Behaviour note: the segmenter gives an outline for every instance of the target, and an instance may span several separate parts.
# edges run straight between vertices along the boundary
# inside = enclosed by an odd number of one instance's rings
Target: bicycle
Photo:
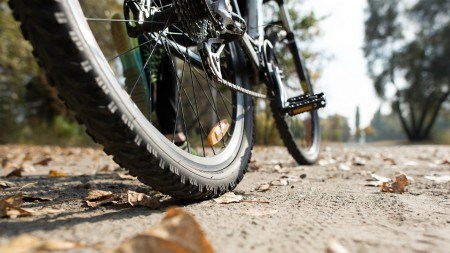
[[[142,182],[163,193],[179,199],[197,200],[215,197],[233,189],[242,179],[247,169],[253,145],[254,97],[268,101],[281,137],[292,156],[299,164],[313,164],[318,158],[320,146],[320,130],[317,110],[326,104],[323,94],[314,94],[310,81],[296,42],[291,20],[284,1],[248,0],[246,8],[235,0],[182,0],[163,5],[161,0],[90,1],[86,0],[9,0],[15,19],[21,22],[21,28],[25,38],[30,41],[40,65],[47,71],[49,81],[54,84],[68,107],[74,111],[79,122],[84,125],[94,141],[103,145],[106,153],[113,156],[115,162],[127,169]],[[155,116],[155,94],[166,86],[157,83],[159,72],[154,65],[162,55],[168,59],[171,73],[175,73],[176,93],[176,111],[175,124],[180,125],[188,145],[186,151],[175,144],[175,129],[171,138],[162,134],[160,115]],[[261,14],[265,11],[278,12],[280,19],[263,24]],[[144,46],[149,50],[148,59],[138,59]],[[260,90],[259,82],[267,85],[265,93]],[[127,67],[130,62],[135,63],[133,68]],[[102,8],[91,8],[94,3]],[[192,152],[195,146],[201,147]],[[160,97],[156,102],[165,100]]]

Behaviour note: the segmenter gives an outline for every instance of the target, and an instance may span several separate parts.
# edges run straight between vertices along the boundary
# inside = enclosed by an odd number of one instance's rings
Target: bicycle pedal
[[[324,93],[318,93],[320,94],[308,95],[303,95],[291,98],[286,101],[290,104],[288,106],[283,109],[283,111],[291,116],[294,116],[302,113],[320,109],[320,108],[324,108],[326,105],[326,101],[324,95]]]

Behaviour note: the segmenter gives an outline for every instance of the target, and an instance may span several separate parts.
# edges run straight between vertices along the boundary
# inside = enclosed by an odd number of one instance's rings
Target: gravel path
[[[119,245],[122,241],[154,226],[160,222],[169,207],[177,206],[192,214],[202,228],[216,252],[324,252],[333,240],[351,252],[447,252],[450,248],[450,181],[445,180],[450,174],[450,146],[399,146],[331,145],[323,148],[321,159],[318,165],[308,167],[296,165],[285,150],[281,147],[255,148],[251,169],[234,193],[243,197],[241,203],[219,204],[212,200],[193,204],[179,203],[166,196],[162,197],[160,207],[155,210],[144,207],[133,207],[123,204],[88,207],[84,200],[91,188],[119,193],[129,190],[155,195],[148,187],[131,178],[99,150],[93,149],[26,146],[0,146],[0,176],[5,176],[16,168],[22,168],[20,177],[0,178],[0,181],[13,183],[12,187],[0,187],[0,199],[20,191],[29,196],[49,198],[47,202],[34,200],[23,205],[28,208],[51,207],[59,213],[17,218],[0,218],[0,246],[21,235],[28,234],[41,238],[64,240],[83,243],[89,246],[72,250],[72,252],[104,252]],[[372,174],[392,178],[398,172],[405,173],[412,181],[403,194],[381,192],[380,187],[368,186],[376,183]],[[49,177],[49,171],[53,171],[54,175],[62,177]]]

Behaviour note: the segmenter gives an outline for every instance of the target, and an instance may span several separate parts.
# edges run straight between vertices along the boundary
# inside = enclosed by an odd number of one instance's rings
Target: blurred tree
[[[42,70],[40,70],[32,53],[32,47],[23,37],[20,31],[19,23],[14,20],[6,0],[0,0],[0,103],[0,122],[1,126],[0,137],[0,143],[21,140],[23,132],[29,132],[40,128],[41,125],[50,126],[55,120],[61,124],[62,120],[74,121],[71,117],[67,117],[67,112],[64,106],[57,97],[56,92],[47,82]],[[100,1],[81,1],[92,17],[105,17],[111,14],[106,11],[106,5],[111,3],[115,7],[120,6],[116,0]],[[105,50],[112,48],[110,36],[106,36],[111,31],[103,30],[97,26],[92,29],[98,29],[102,39],[98,40],[100,44],[104,45]],[[30,139],[34,137],[33,134],[29,134]]]
[[[351,134],[351,129],[346,118],[340,115],[336,114],[337,115],[332,115],[324,119],[321,119],[322,134],[322,138],[324,141],[335,142],[348,142],[350,138]]]
[[[355,138],[356,142],[359,142],[361,137],[360,119],[360,109],[358,105],[356,109],[355,120]]]
[[[366,20],[364,53],[368,61],[369,73],[374,81],[375,88],[379,96],[385,98],[388,87],[393,87],[396,91],[396,96],[392,102],[393,109],[398,115],[403,129],[409,140],[416,141],[429,139],[432,127],[443,104],[448,102],[450,91],[449,83],[450,75],[450,17],[448,13],[450,6],[450,0],[419,0],[415,2],[407,1],[381,0],[368,0],[368,16]]]
[[[19,26],[13,19],[6,0],[0,0],[0,83],[0,123],[1,127],[0,136],[0,143],[7,141],[14,136],[20,122],[24,121],[26,108],[24,100],[25,100],[26,85],[32,78],[38,74],[38,68],[31,53],[31,47],[22,37]]]
[[[370,141],[393,140],[404,140],[405,136],[399,121],[399,118],[393,113],[386,115],[382,114],[379,108],[374,115],[369,125],[365,130],[366,134],[366,140],[370,142]]]

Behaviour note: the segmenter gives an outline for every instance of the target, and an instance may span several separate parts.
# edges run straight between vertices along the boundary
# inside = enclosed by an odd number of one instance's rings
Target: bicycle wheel
[[[290,116],[282,112],[281,107],[286,107],[288,103],[287,99],[304,95],[314,95],[312,86],[297,45],[294,34],[288,32],[281,22],[276,21],[272,21],[272,25],[266,26],[266,39],[271,42],[267,50],[266,54],[271,65],[278,69],[276,85],[267,85],[275,97],[270,103],[272,112],[276,125],[284,144],[292,156],[299,164],[308,165],[314,164],[318,159],[320,151],[320,143],[321,139],[320,132],[319,117],[316,110],[303,113],[294,116]],[[276,10],[272,4],[271,8]]]
[[[144,34],[138,41],[124,35],[123,5],[114,0],[107,1],[73,0],[11,0],[10,4],[16,19],[20,21],[25,38],[33,45],[35,54],[67,104],[86,127],[88,134],[97,142],[103,145],[106,153],[112,155],[115,161],[144,183],[161,192],[176,198],[195,200],[214,197],[234,188],[244,175],[251,155],[253,132],[253,121],[252,102],[249,97],[222,87],[208,77],[197,48],[191,46],[196,32],[214,32],[207,30],[185,31],[181,25],[174,24],[156,32]],[[220,57],[220,67],[224,79],[244,87],[248,84],[245,61],[241,49],[233,44],[227,44]],[[216,124],[227,120],[230,126],[218,144],[210,144],[207,137]],[[158,1],[149,1],[151,7],[147,6],[152,13],[160,12],[172,5],[163,5]],[[176,92],[172,98],[157,95],[166,88]],[[175,139],[178,134],[185,136],[184,145],[178,145]],[[165,119],[168,109],[159,105],[171,104],[172,116]],[[197,22],[194,26],[200,29],[212,29],[211,26],[199,26]],[[172,129],[167,129],[167,122],[172,122]]]

